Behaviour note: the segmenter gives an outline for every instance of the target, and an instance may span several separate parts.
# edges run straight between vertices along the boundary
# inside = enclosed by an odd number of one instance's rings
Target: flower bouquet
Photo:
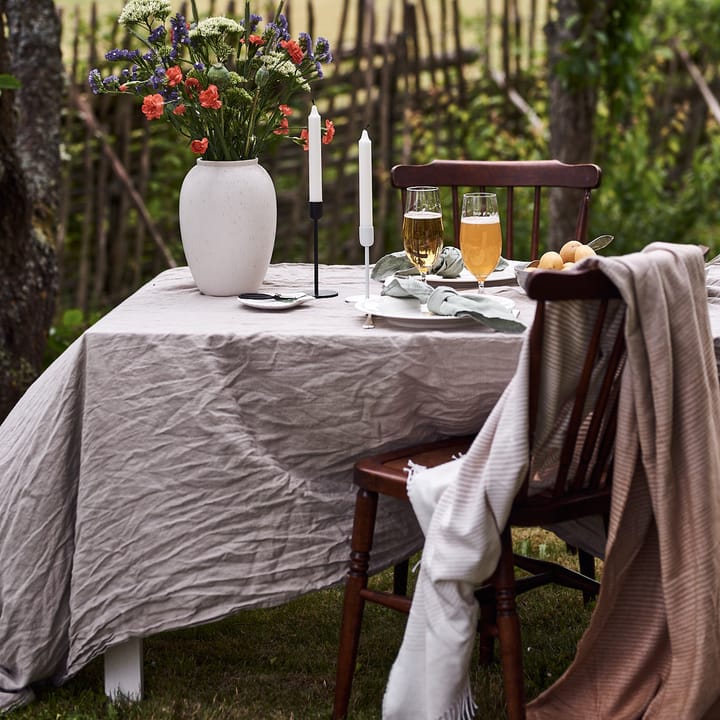
[[[289,118],[293,111],[289,103],[297,95],[310,92],[310,83],[322,77],[322,64],[332,61],[328,40],[319,37],[314,44],[306,32],[292,40],[280,1],[274,20],[260,28],[261,16],[251,13],[249,0],[245,4],[244,17],[237,20],[220,16],[199,20],[195,0],[192,4],[193,19],[190,24],[180,12],[172,16],[169,0],[128,0],[118,19],[143,49],[113,49],[105,55],[107,61],[126,64],[118,73],[103,77],[98,69],[90,70],[89,85],[94,93],[131,93],[143,97],[142,111],[148,120],[162,119],[170,123],[189,143],[192,151],[206,160],[245,160],[259,157],[278,136],[286,136],[307,147],[307,129],[292,136]],[[334,133],[333,123],[327,120],[323,132],[323,143],[331,142]]]

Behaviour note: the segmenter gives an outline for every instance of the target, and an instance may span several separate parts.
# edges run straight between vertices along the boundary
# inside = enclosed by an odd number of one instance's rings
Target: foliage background
[[[709,247],[711,256],[719,252],[720,207],[715,199],[720,172],[720,143],[717,118],[713,117],[677,53],[683,47],[703,73],[712,91],[720,91],[717,74],[720,46],[716,41],[720,18],[720,0],[625,0],[611,4],[615,10],[600,32],[589,24],[576,43],[566,48],[563,60],[555,69],[570,83],[590,83],[597,87],[598,97],[593,161],[603,168],[603,184],[592,200],[590,236],[611,233],[617,240],[606,252],[630,253],[653,241],[700,243]],[[477,3],[464,2],[463,41],[479,53],[467,104],[451,101],[433,118],[423,108],[409,112],[403,117],[409,141],[398,137],[392,158],[422,162],[438,157],[461,157],[477,159],[533,159],[550,157],[548,132],[539,132],[511,103],[491,75],[485,59],[497,64],[496,39],[486,37],[484,20]],[[150,138],[154,163],[144,195],[153,218],[162,226],[171,227],[175,220],[179,187],[194,158],[167,127],[151,127]],[[77,212],[70,216],[64,246],[64,287],[47,357],[49,361],[90,321],[110,306],[81,302],[66,289],[72,286],[73,265],[86,217]],[[549,116],[548,66],[540,44],[524,75],[515,78],[516,88],[543,122]],[[320,259],[333,262],[357,262],[356,228],[352,222],[333,227],[334,256]],[[115,11],[101,5],[102,51],[116,46]],[[315,33],[327,33],[334,47],[333,30],[322,24],[337,17],[339,4],[320,0]],[[273,261],[308,261],[308,244],[297,242],[278,251]],[[297,178],[290,174],[273,174],[279,192],[297,192]],[[157,265],[144,256],[135,272],[139,284],[157,273]],[[323,99],[332,98],[343,91],[330,69],[322,85]],[[65,135],[66,158],[81,152],[82,137]],[[304,29],[302,9],[290,5],[291,28]],[[438,122],[461,129],[451,140],[435,132]],[[398,249],[396,228],[387,227],[388,251]],[[339,129],[334,143],[348,147],[356,141]],[[170,241],[171,249],[180,264],[185,263],[179,241]],[[376,167],[376,182],[382,182],[390,167]],[[379,16],[392,0],[376,1]],[[581,12],[567,22],[586,22]],[[123,299],[109,295],[111,305]]]

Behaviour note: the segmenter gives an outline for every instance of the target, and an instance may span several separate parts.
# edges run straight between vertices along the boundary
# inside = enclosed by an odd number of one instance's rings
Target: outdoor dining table
[[[395,324],[390,318],[376,317],[374,329],[365,329],[365,316],[346,298],[366,293],[363,266],[320,266],[320,285],[338,290],[337,297],[313,299],[297,307],[273,312],[244,307],[236,297],[202,296],[186,267],[164,271],[87,330],[30,388],[0,428],[0,589],[0,709],[27,701],[36,680],[64,681],[101,653],[105,655],[105,692],[142,696],[142,638],[167,630],[210,622],[246,608],[271,606],[344,581],[354,505],[352,465],[359,456],[396,446],[477,431],[514,373],[523,334],[493,332],[478,323]],[[422,536],[408,503],[381,502],[372,569],[388,567],[421,546]],[[312,289],[312,264],[280,264],[271,266],[262,290],[268,293]],[[514,284],[488,290],[514,300],[521,320],[530,325],[535,304]],[[709,301],[717,358],[720,354],[720,302]],[[720,268],[712,266],[708,273],[720,283]],[[380,284],[372,282],[371,294],[379,294]]]
[[[472,432],[480,426],[513,373],[523,334],[494,332],[474,321],[397,326],[392,320],[376,316],[374,329],[365,329],[365,316],[346,298],[366,294],[364,266],[319,266],[320,289],[337,289],[337,297],[317,298],[291,309],[270,312],[243,306],[236,297],[206,297],[197,290],[187,267],[164,271],[92,326],[35,382],[0,428],[0,582],[3,610],[0,616],[0,707],[22,701],[27,688],[40,679],[64,680],[104,652],[107,692],[142,696],[142,638],[166,630],[213,621],[245,608],[270,606],[343,581],[346,572],[354,502],[352,467],[358,456],[401,444]],[[421,546],[422,537],[408,504],[389,502],[381,505],[374,560],[376,570],[389,566]],[[271,265],[262,291],[313,291],[313,264]],[[491,289],[514,300],[526,325],[532,321],[533,304],[516,285]],[[373,280],[369,292],[379,295],[381,285]]]

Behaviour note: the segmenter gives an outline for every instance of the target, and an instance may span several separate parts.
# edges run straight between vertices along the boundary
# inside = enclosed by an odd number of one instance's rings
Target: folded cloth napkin
[[[373,279],[381,281],[388,277],[397,274],[405,276],[412,275],[419,275],[419,271],[411,262],[404,251],[400,251],[382,257],[374,265],[371,276]],[[437,258],[435,263],[431,269],[431,274],[439,275],[443,277],[454,278],[459,276],[464,267],[460,250],[453,246],[445,246]]]
[[[430,312],[440,315],[459,317],[468,316],[495,330],[510,332],[521,332],[526,328],[525,324],[517,320],[509,308],[490,295],[475,295],[461,294],[452,288],[444,286],[434,288],[417,279],[394,277],[385,281],[381,294],[396,297],[415,297],[425,304]]]

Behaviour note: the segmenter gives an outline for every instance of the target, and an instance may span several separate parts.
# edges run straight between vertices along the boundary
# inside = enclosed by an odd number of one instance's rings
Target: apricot
[[[565,243],[560,250],[560,254],[564,263],[570,262],[574,262],[576,248],[582,245],[582,243],[576,240],[572,240]]]
[[[538,263],[538,267],[542,269],[551,269],[560,270],[563,265],[563,260],[559,253],[554,251],[548,251],[541,256]]]
[[[574,261],[578,262],[588,257],[595,256],[596,254],[595,250],[588,245],[581,245],[575,249]]]
[[[574,262],[570,261],[564,263],[561,269],[564,270],[568,270],[573,268],[575,264]]]

